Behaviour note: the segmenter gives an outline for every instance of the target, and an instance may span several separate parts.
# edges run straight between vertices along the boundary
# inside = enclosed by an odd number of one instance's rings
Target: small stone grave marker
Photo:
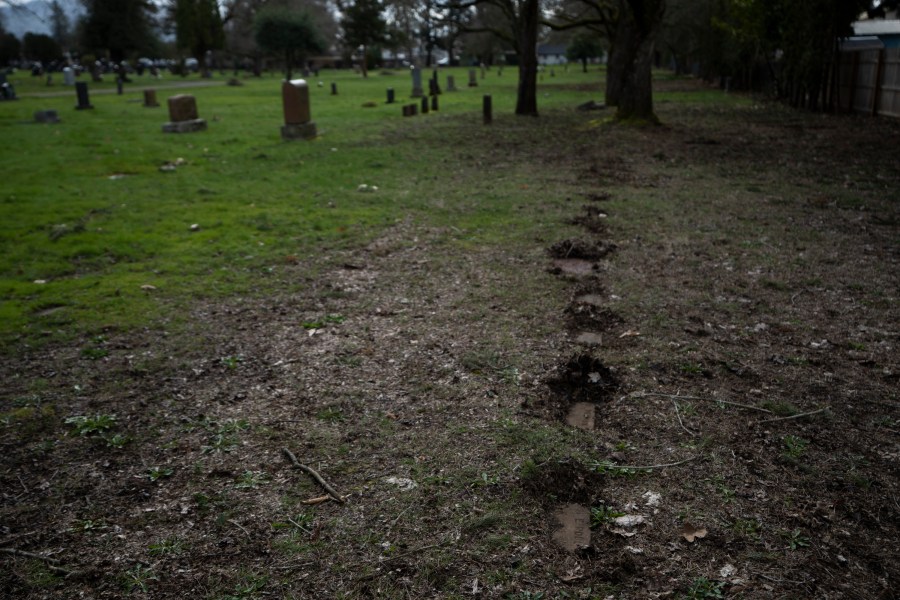
[[[427,114],[429,111],[429,104],[428,97],[422,97],[421,102],[421,110],[422,114]]]
[[[167,98],[170,121],[162,126],[163,133],[183,133],[201,131],[207,129],[207,124],[205,120],[199,118],[197,109],[196,100],[193,95],[185,94],[181,94]]]
[[[422,86],[421,70],[416,67],[411,68],[412,84],[412,89],[411,98],[417,98],[422,97],[424,94]]]
[[[474,69],[469,69],[469,76],[468,87],[478,87],[477,76],[477,71]]]
[[[285,124],[281,129],[282,138],[286,140],[297,139],[311,139],[317,136],[315,123],[311,121],[308,83],[302,78],[282,83],[282,93]]]
[[[597,333],[584,331],[579,333],[575,339],[576,343],[586,346],[598,346],[602,345],[602,335]]]
[[[433,95],[432,97],[431,95],[431,110],[434,111],[438,111],[439,109],[438,95]]]
[[[393,104],[395,101],[395,96],[394,89],[392,88],[388,88],[387,91],[387,99],[386,103],[389,104]]]
[[[89,99],[88,86],[87,82],[77,82],[75,86],[78,104],[74,107],[78,110],[92,109],[94,108],[90,103]]]
[[[571,406],[568,414],[566,418],[566,424],[572,427],[585,430],[593,430],[595,426],[595,404],[587,402],[577,402]]]
[[[491,95],[484,95],[483,100],[483,124],[488,125],[492,123],[492,99]]]
[[[36,122],[41,123],[59,123],[60,121],[58,114],[56,110],[44,110],[40,111],[36,111],[34,114],[34,118]]]
[[[72,68],[67,66],[63,68],[63,77],[64,79],[63,84],[67,86],[73,86],[75,83],[75,74]]]
[[[569,504],[554,513],[554,517],[559,524],[559,528],[553,532],[553,541],[565,550],[572,552],[590,546],[590,511],[588,507],[575,504]]]
[[[448,92],[453,91],[457,91],[457,89],[455,85],[455,77],[452,75],[448,75],[447,78],[447,86],[446,88]]]
[[[338,95],[337,84],[335,83],[331,83],[331,95]]]
[[[153,89],[145,89],[143,92],[144,97],[144,101],[143,105],[146,107],[160,107],[156,97],[156,91]]]

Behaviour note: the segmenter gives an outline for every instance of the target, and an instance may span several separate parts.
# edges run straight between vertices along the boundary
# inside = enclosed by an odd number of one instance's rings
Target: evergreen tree
[[[304,10],[299,12],[281,8],[266,8],[258,13],[254,22],[256,44],[265,51],[283,56],[285,63],[285,80],[290,81],[294,64],[304,60],[309,54],[321,52],[325,49],[325,45],[317,31],[310,14]]]
[[[380,0],[357,0],[351,5],[346,7],[345,15],[341,22],[344,33],[345,44],[351,49],[361,47],[362,55],[362,75],[367,78],[367,65],[368,47],[376,46],[385,42],[387,37],[387,25],[382,15],[383,7]]]
[[[117,62],[125,59],[128,54],[150,50],[156,45],[152,19],[157,6],[148,0],[82,0],[87,11],[81,28],[83,47],[99,55],[108,54],[110,59]]]
[[[207,70],[206,57],[208,52],[212,50],[221,49],[224,45],[225,38],[222,18],[216,0],[170,0],[168,8],[170,21],[175,25],[177,46],[187,50],[198,60],[201,72],[206,74]]]

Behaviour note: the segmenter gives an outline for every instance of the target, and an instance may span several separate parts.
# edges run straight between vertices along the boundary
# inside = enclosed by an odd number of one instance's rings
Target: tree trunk
[[[654,54],[655,37],[661,23],[665,5],[665,0],[619,0],[620,14],[614,37],[613,50],[608,68],[607,91],[607,105],[618,106],[617,119],[637,119],[657,123],[658,119],[653,111],[651,70]]]
[[[362,70],[362,74],[365,79],[368,75],[367,70],[367,46],[363,44],[362,49],[362,65],[361,63]]]
[[[537,101],[537,73],[538,63],[536,51],[539,16],[539,0],[524,0],[521,5],[521,11],[519,18],[518,50],[519,54],[519,77],[517,99],[515,115],[538,116]]]

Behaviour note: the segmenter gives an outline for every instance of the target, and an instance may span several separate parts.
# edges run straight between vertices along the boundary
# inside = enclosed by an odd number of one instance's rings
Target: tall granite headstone
[[[89,99],[88,86],[87,82],[77,82],[75,86],[78,104],[74,107],[78,110],[91,109],[95,108],[90,103]]]
[[[64,79],[63,84],[67,86],[71,86],[75,85],[75,73],[72,68],[67,66],[63,68],[63,77]]]
[[[290,81],[284,81],[282,85],[282,95],[285,124],[281,128],[282,138],[286,140],[301,139],[311,139],[317,136],[315,123],[311,121],[311,117],[308,84],[303,78]]]
[[[411,68],[412,84],[412,90],[411,97],[416,98],[422,97],[424,94],[422,84],[421,70],[416,67]]]

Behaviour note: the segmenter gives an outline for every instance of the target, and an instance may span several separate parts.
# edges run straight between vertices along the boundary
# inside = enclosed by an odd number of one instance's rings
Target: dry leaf
[[[686,522],[682,528],[681,533],[685,540],[692,543],[697,539],[704,538],[707,534],[707,529],[700,527],[696,527]]]

